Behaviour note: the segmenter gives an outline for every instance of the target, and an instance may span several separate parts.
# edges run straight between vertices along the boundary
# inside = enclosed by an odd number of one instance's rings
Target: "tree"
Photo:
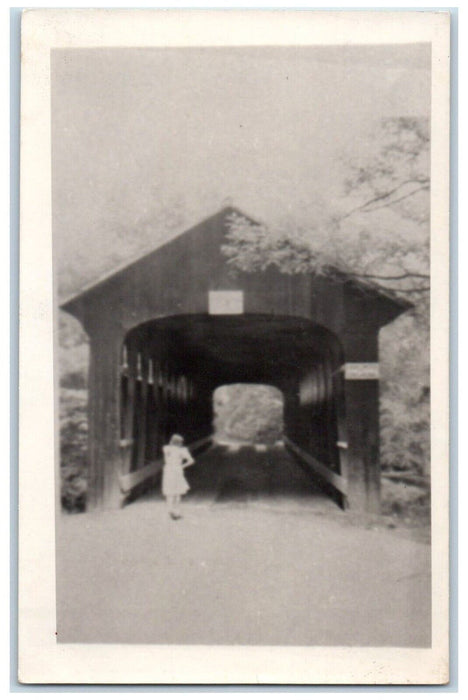
[[[306,210],[270,224],[254,223],[239,215],[230,218],[227,242],[222,249],[229,263],[244,271],[262,270],[272,265],[289,274],[304,272],[332,275],[336,269],[401,296],[416,298],[417,304],[429,290],[429,135],[427,121],[415,118],[386,119],[374,137],[374,155],[360,162],[348,163],[341,200],[330,203],[316,201]]]
[[[273,265],[286,274],[313,272],[318,275],[334,275],[338,269],[367,284],[377,285],[382,290],[410,300],[414,308],[381,332],[381,456],[384,467],[416,470],[427,474],[430,451],[429,428],[429,284],[430,140],[427,120],[412,118],[397,118],[384,121],[373,138],[373,156],[346,163],[341,197],[333,202],[314,201],[310,207],[269,225],[251,222],[238,214],[230,218],[227,241],[222,250],[231,265],[245,271],[263,270]]]

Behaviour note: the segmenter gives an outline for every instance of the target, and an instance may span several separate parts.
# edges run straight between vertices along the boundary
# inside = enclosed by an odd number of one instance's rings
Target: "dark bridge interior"
[[[201,314],[174,316],[150,321],[134,328],[127,334],[122,351],[121,380],[121,446],[124,472],[131,474],[129,483],[138,484],[137,474],[151,475],[151,465],[160,460],[162,447],[174,432],[181,433],[196,453],[209,446],[213,428],[213,392],[221,385],[233,383],[263,383],[277,387],[284,395],[284,442],[294,458],[305,470],[310,481],[327,491],[342,506],[346,501],[339,446],[343,440],[344,420],[340,414],[342,377],[340,371],[342,358],[340,346],[335,336],[325,329],[303,318],[262,315],[215,315]],[[288,478],[278,480],[278,489],[288,490]]]

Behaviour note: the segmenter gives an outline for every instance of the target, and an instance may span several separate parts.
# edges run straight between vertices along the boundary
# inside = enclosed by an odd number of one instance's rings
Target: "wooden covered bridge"
[[[134,262],[127,264],[64,302],[61,308],[79,320],[90,338],[89,398],[89,451],[88,508],[114,507],[150,483],[161,468],[161,448],[173,432],[182,433],[195,452],[210,445],[213,428],[213,393],[218,386],[235,383],[263,383],[279,388],[284,398],[284,443],[315,481],[341,505],[378,511],[380,494],[378,331],[408,308],[404,303],[344,275],[328,277],[305,274],[286,275],[271,267],[262,272],[244,273],[229,265],[221,250],[226,235],[229,215],[242,213],[228,207]]]

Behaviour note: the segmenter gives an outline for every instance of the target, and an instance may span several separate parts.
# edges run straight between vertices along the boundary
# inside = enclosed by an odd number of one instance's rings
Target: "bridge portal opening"
[[[263,384],[250,384],[237,383],[218,387],[213,394],[213,436],[216,443],[221,444],[239,445],[243,444],[266,445],[271,445],[282,441],[284,429],[284,398],[282,392],[274,386]]]
[[[321,486],[308,470],[304,468],[284,446],[284,416],[285,402],[283,392],[271,385],[250,383],[236,383],[219,386],[213,393],[213,447],[193,473],[192,481],[197,493],[211,491],[217,502],[275,499],[283,498],[306,499],[313,497],[322,501],[325,495]]]
[[[282,439],[281,449],[308,475],[308,482],[327,492],[342,506],[345,502],[345,478],[339,444],[344,441],[341,431],[343,427],[344,398],[341,389],[342,352],[338,340],[330,331],[303,318],[262,314],[223,315],[193,314],[155,319],[134,328],[127,334],[123,343],[120,392],[121,486],[130,489],[161,469],[162,448],[173,433],[181,434],[196,457],[219,439],[221,430],[226,438],[240,442],[274,443]],[[275,453],[282,464],[280,476],[266,489],[286,490],[295,479],[281,456]],[[245,452],[244,463],[252,466],[257,458]],[[260,470],[265,476],[268,465]],[[238,404],[233,413],[233,399]],[[195,486],[198,479],[194,470]]]

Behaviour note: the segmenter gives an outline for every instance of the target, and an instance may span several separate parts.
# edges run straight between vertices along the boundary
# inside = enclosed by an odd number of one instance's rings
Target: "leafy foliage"
[[[72,389],[86,389],[87,385],[87,378],[89,351],[88,338],[78,321],[66,313],[61,312],[59,316],[59,338],[58,357],[60,373],[60,386]]]
[[[345,179],[345,193],[357,195],[362,201],[340,218],[348,218],[357,211],[369,213],[391,207],[406,217],[421,223],[428,221],[429,216],[428,197],[430,186],[430,144],[429,125],[427,120],[401,117],[402,118],[383,120],[379,133],[376,137],[380,143],[380,149],[370,162],[362,164],[349,164],[350,175]]]
[[[282,438],[283,426],[283,400],[280,392],[273,387],[262,385],[256,385],[235,384],[217,388],[214,397],[215,429],[219,439],[247,442],[271,444]]]
[[[402,118],[386,120],[375,138],[377,151],[375,156],[367,162],[349,165],[341,199],[331,205],[320,201],[312,202],[307,208],[268,225],[253,222],[240,215],[233,215],[229,222],[229,231],[223,252],[230,264],[244,271],[264,270],[273,265],[286,274],[309,272],[331,275],[337,269],[358,279],[370,281],[389,291],[404,297],[416,295],[417,302],[429,290],[429,137],[424,120]]]
[[[420,474],[428,474],[430,459],[430,398],[429,375],[429,332],[416,314],[407,314],[380,332],[381,375],[381,461],[384,469],[408,469]]]
[[[413,486],[400,482],[395,482],[382,478],[382,485],[381,499],[382,503],[382,515],[391,516],[401,518],[408,523],[423,525],[428,525],[430,522],[430,507],[431,501],[430,494],[430,490],[428,486]]]
[[[87,440],[88,432],[87,409],[87,392],[83,390],[74,390],[62,388],[60,396],[60,439],[61,451],[60,455],[61,473],[61,503],[63,508],[70,512],[80,512],[85,510],[87,485]]]
[[[230,220],[227,241],[222,250],[230,265],[247,272],[275,267],[285,274],[308,273],[331,276],[338,270],[364,282],[378,285],[381,289],[412,301],[414,309],[382,331],[380,349],[382,372],[381,401],[381,459],[385,468],[411,469],[419,473],[427,473],[430,458],[429,437],[429,270],[430,256],[429,239],[430,139],[427,119],[403,118],[385,120],[374,138],[373,157],[365,161],[347,163],[341,198],[332,205],[324,202],[314,202],[307,208],[270,225],[255,223],[236,214]]]

